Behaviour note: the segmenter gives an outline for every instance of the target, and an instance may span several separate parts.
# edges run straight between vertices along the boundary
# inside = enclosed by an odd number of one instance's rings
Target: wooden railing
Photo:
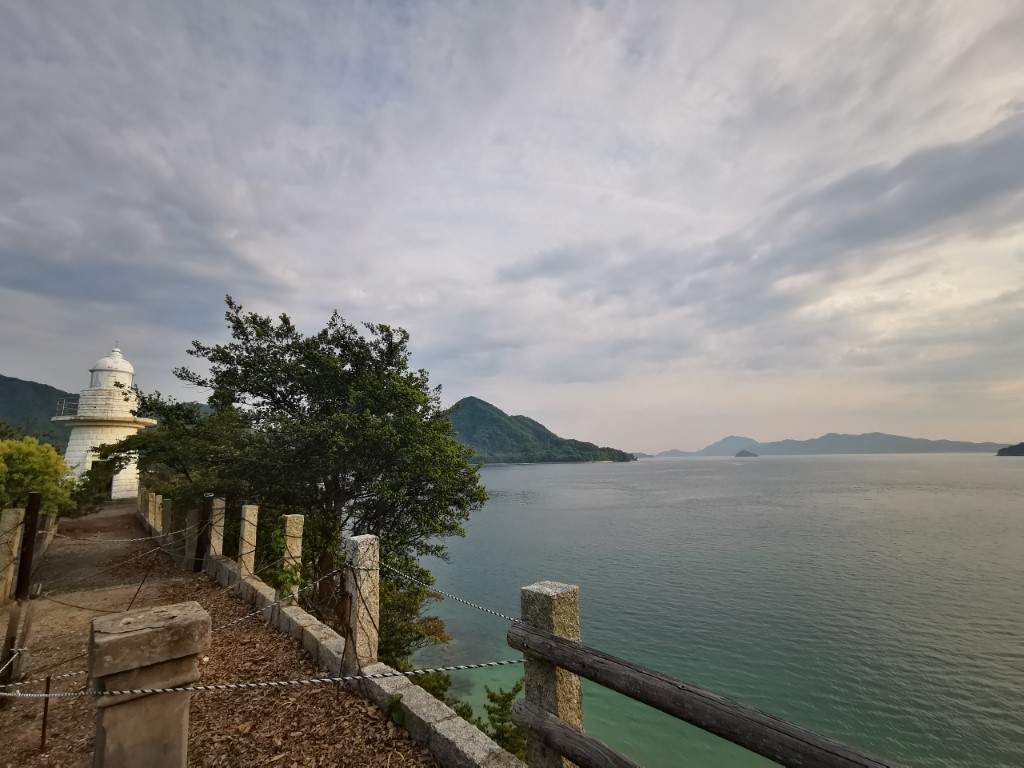
[[[553,587],[565,588],[564,594],[579,595],[576,587],[545,582],[523,589],[523,621],[512,625],[507,634],[508,644],[527,656],[525,698],[513,707],[513,721],[527,732],[530,768],[562,767],[568,764],[563,757],[584,768],[624,768],[638,765],[582,731],[582,698],[576,693],[559,696],[572,687],[567,677],[571,673],[637,700],[785,766],[805,768],[890,768],[900,765],[867,753],[742,704],[559,635],[578,635],[578,612],[574,624],[568,613],[578,606],[578,596],[558,604],[558,596],[551,602]],[[551,607],[552,616],[536,621],[538,586]],[[553,671],[561,675],[552,688]],[[548,624],[542,628],[530,624]]]

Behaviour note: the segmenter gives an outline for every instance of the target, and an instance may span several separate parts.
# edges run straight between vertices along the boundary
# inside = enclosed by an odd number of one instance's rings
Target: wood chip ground
[[[121,506],[84,519],[61,521],[60,534],[94,540],[88,544],[57,537],[35,576],[49,598],[35,600],[30,653],[21,670],[24,679],[85,669],[90,621],[95,617],[134,608],[196,600],[210,613],[214,627],[249,613],[253,609],[205,575],[182,572],[148,541],[102,545],[100,540],[144,535],[131,507]],[[331,685],[258,691],[237,691],[193,694],[190,713],[189,766],[280,766],[287,768],[347,766],[427,768],[437,763],[372,703],[350,690]],[[92,697],[50,700],[46,751],[40,749],[43,703],[40,699],[11,699],[0,711],[1,765],[13,768],[40,766],[91,766],[96,707]],[[300,645],[254,617],[213,634],[211,650],[201,663],[201,684],[301,679],[324,675],[309,661]],[[52,682],[54,691],[82,690],[89,683],[84,675]],[[36,683],[21,690],[41,693],[44,686]],[[6,628],[8,610],[0,610],[0,623]]]

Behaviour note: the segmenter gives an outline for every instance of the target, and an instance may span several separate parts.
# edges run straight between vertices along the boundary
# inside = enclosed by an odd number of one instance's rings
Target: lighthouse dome
[[[135,371],[133,365],[123,357],[121,350],[115,346],[108,355],[96,361],[90,368],[91,376],[90,387],[109,387],[117,383],[127,386],[131,386]]]

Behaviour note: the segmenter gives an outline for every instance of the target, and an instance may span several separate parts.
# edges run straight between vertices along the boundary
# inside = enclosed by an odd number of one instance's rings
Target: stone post
[[[343,668],[346,674],[353,674],[377,661],[379,629],[379,538],[371,535],[359,535],[344,540],[344,552],[347,564],[344,581],[348,600],[348,636],[345,644]]]
[[[25,510],[9,508],[3,510],[0,514],[0,605],[12,595],[15,585],[15,567],[21,543]]]
[[[90,637],[89,668],[94,690],[101,691],[188,686],[200,678],[196,658],[210,647],[211,620],[207,612],[195,601],[150,608],[94,619]],[[185,768],[187,761],[190,693],[182,692],[97,697],[97,725],[94,743],[93,768],[126,768],[143,765],[147,768]]]
[[[150,514],[153,519],[153,525],[154,533],[160,534],[164,532],[164,505],[157,495],[151,491],[146,491],[149,498],[149,504]]]
[[[254,575],[255,565],[255,552],[257,533],[258,505],[243,505],[242,510],[239,541],[239,554],[240,576],[243,578]]]
[[[186,513],[185,522],[186,529],[184,533],[184,552],[181,567],[187,570],[192,570],[196,555],[197,549],[198,534],[200,511],[196,508],[192,508]]]
[[[221,497],[215,497],[213,500],[210,525],[210,556],[217,556],[223,555],[223,543],[225,519],[225,499]]]
[[[543,581],[521,589],[521,622],[576,642],[581,642],[579,616],[579,586]],[[527,657],[525,663],[525,698],[575,728],[583,730],[582,690],[579,677],[550,663]],[[539,740],[528,734],[527,751],[527,764],[532,768],[566,768],[574,764],[544,746]]]
[[[169,499],[164,499],[164,512],[165,518],[170,517],[170,525],[171,537],[168,543],[171,549],[171,555],[180,567],[183,560],[185,544],[187,513],[178,505],[173,505]]]
[[[161,518],[161,524],[160,531],[162,535],[166,537],[170,532],[174,530],[171,512],[170,500],[165,501],[161,495],[156,494],[154,503],[159,510],[158,514]]]
[[[302,541],[304,521],[304,516],[298,514],[282,515],[284,540],[284,561],[283,568],[292,574],[290,593],[294,596],[298,590],[298,579],[301,572],[302,554]]]

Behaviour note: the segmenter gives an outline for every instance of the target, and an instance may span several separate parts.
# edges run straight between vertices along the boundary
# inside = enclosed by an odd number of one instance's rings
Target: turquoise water
[[[630,464],[488,466],[481,473],[492,499],[469,523],[466,539],[451,541],[451,563],[430,562],[440,588],[513,616],[518,615],[519,587],[550,579],[580,585],[583,642],[912,766],[1024,766],[1024,460],[973,455],[913,455],[651,460]],[[771,763],[628,699],[584,682],[586,730],[647,766],[759,766]],[[506,622],[449,600],[436,607],[455,639],[448,647],[422,652],[418,663],[461,663],[517,657],[505,643]],[[484,684],[510,686],[522,672],[520,667],[459,673],[455,691],[480,706]]]

